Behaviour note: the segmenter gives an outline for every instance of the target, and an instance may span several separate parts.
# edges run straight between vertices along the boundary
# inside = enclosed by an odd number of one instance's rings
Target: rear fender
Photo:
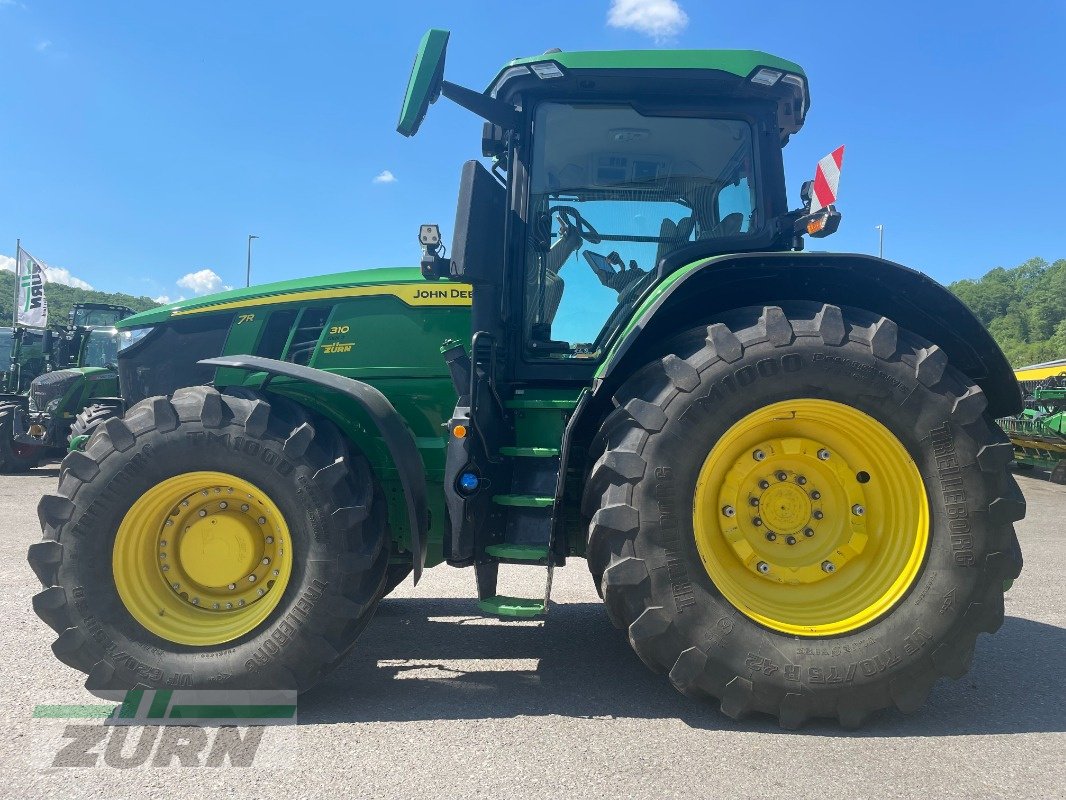
[[[614,345],[596,376],[595,393],[610,393],[622,378],[653,355],[657,343],[678,331],[700,324],[717,314],[743,306],[778,305],[792,301],[811,301],[858,308],[890,318],[896,323],[942,348],[953,366],[979,385],[988,399],[988,413],[994,417],[1014,415],[1022,409],[1020,388],[1004,355],[987,330],[960,300],[927,275],[892,262],[863,254],[781,252],[777,253],[751,253],[716,257],[689,265],[668,276],[643,302]]]
[[[401,415],[381,392],[368,384],[326,371],[272,359],[242,355],[233,355],[201,360],[200,365],[231,368],[266,374],[268,378],[279,377],[290,378],[345,395],[361,407],[375,426],[386,446],[398,473],[404,493],[410,531],[415,584],[419,581],[426,559],[429,516],[425,468],[414,438]]]

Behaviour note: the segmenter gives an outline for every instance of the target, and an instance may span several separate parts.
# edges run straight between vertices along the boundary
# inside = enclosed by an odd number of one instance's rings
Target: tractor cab
[[[509,62],[480,95],[442,80],[447,32],[430,30],[421,46],[397,129],[412,136],[438,92],[485,118],[482,153],[493,161],[491,169],[471,161],[464,170],[450,262],[436,255],[440,244],[427,244],[426,274],[512,288],[499,310],[522,339],[512,343],[532,369],[548,364],[581,375],[600,357],[639,301],[676,268],[698,259],[728,253],[786,250],[801,247],[796,222],[808,211],[788,212],[780,148],[801,128],[809,103],[806,76],[797,64],[757,51],[550,52]]]

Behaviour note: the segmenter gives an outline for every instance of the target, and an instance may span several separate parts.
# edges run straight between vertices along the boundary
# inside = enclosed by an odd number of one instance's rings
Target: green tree
[[[160,305],[148,297],[137,297],[122,293],[110,293],[93,290],[85,290],[56,283],[49,283],[46,288],[46,294],[49,310],[49,320],[52,325],[60,325],[66,323],[72,305],[79,302],[93,302],[128,306],[136,312],[147,310]],[[15,280],[13,272],[0,271],[0,326],[11,325],[13,314]]]

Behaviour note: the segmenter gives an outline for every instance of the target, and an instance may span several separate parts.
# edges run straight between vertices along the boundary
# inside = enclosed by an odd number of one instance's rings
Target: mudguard
[[[781,252],[736,254],[701,260],[676,270],[650,291],[619,336],[597,373],[594,386],[597,394],[614,386],[611,376],[628,375],[627,360],[645,360],[657,341],[729,309],[757,305],[772,305],[801,300],[855,307],[884,316],[942,348],[953,365],[980,386],[988,399],[988,413],[994,417],[1014,415],[1022,409],[1020,388],[1003,353],[982,324],[958,298],[925,274],[889,261],[862,254]]]
[[[368,384],[329,372],[278,360],[246,355],[234,355],[201,360],[200,365],[231,368],[266,373],[270,377],[281,376],[320,386],[345,395],[357,402],[372,420],[385,443],[399,475],[404,492],[411,536],[411,549],[414,556],[414,583],[419,581],[426,559],[429,515],[424,464],[413,437],[403,418],[383,394]]]

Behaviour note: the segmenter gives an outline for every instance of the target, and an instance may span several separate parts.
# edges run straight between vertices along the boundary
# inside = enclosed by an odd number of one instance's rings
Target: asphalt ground
[[[709,706],[687,699],[645,668],[607,618],[582,561],[556,571],[551,612],[545,621],[503,622],[478,616],[471,571],[441,567],[429,572],[417,588],[407,583],[384,601],[353,655],[318,688],[300,699],[297,725],[264,729],[249,767],[202,767],[210,744],[186,765],[160,766],[158,729],[130,729],[125,745],[97,720],[34,718],[37,705],[100,703],[81,689],[83,676],[60,663],[48,650],[54,636],[33,614],[29,599],[40,587],[25,561],[26,548],[40,536],[35,509],[40,494],[54,487],[57,471],[53,466],[25,476],[0,476],[0,750],[0,797],[288,798],[361,797],[465,798],[470,797],[783,797],[1066,797],[1066,594],[1066,486],[1054,486],[1033,473],[1018,476],[1028,502],[1028,517],[1017,526],[1027,567],[1006,598],[1006,621],[997,635],[980,637],[972,671],[962,681],[940,681],[925,708],[911,716],[886,711],[857,734],[822,724],[787,733],[767,718],[733,722]],[[542,592],[543,573],[529,568],[501,574],[501,590],[513,594]],[[91,727],[96,741],[81,767],[58,767],[60,750]],[[138,767],[110,767],[103,751],[113,747],[136,764],[135,731],[156,749]]]

